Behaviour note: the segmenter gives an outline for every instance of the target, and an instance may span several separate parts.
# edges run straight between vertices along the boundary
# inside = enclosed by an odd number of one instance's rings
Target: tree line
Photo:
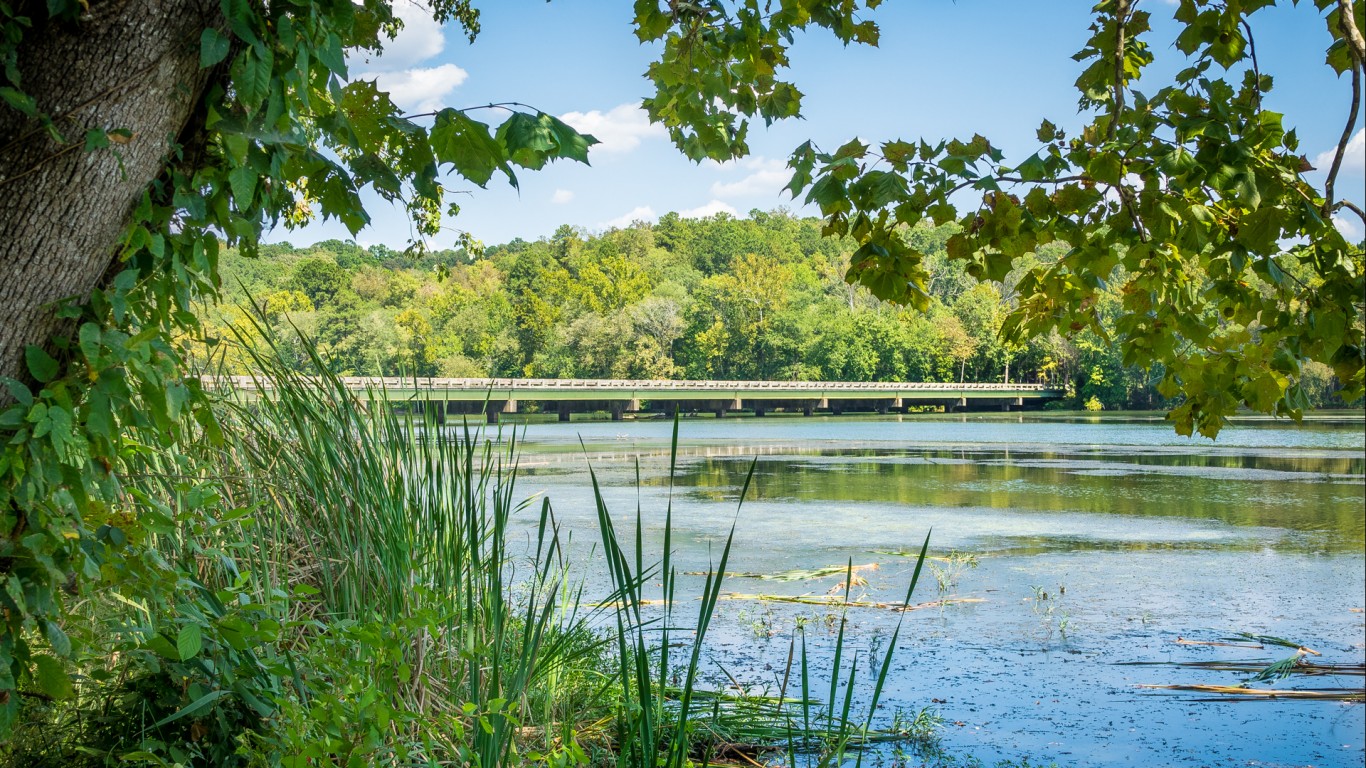
[[[1061,248],[1042,248],[999,282],[980,282],[945,251],[955,225],[915,227],[904,236],[925,254],[931,299],[925,311],[887,304],[846,279],[853,243],[821,236],[821,221],[781,211],[755,211],[741,219],[723,213],[697,220],[668,213],[657,222],[593,233],[566,225],[538,241],[518,239],[479,251],[443,250],[418,257],[383,246],[331,240],[306,247],[264,245],[260,259],[227,252],[222,266],[228,301],[203,311],[210,337],[252,336],[269,327],[301,371],[309,365],[296,330],[315,343],[334,372],[345,375],[496,377],[990,382],[1048,382],[1068,389],[1067,406],[1112,409],[1169,407],[1155,385],[1161,376],[1124,363],[1122,351],[1102,334],[1120,313],[1119,293],[1107,290],[1098,304],[1102,333],[1087,329],[1067,340],[1055,332],[1016,345],[1002,340],[1000,329],[1015,302],[1018,276],[1061,257]],[[1309,364],[1311,396],[1319,406],[1333,401],[1334,382],[1328,367]],[[248,372],[249,362],[229,348],[214,359],[235,374]]]

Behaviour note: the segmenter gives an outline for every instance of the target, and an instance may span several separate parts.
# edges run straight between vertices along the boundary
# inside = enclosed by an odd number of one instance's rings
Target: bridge
[[[483,413],[492,424],[502,415],[530,412],[557,413],[560,421],[569,421],[572,412],[607,411],[615,421],[630,413],[710,412],[721,418],[732,412],[748,411],[759,417],[774,412],[829,413],[835,415],[854,412],[904,412],[911,408],[954,410],[987,409],[1005,410],[1036,407],[1065,395],[1063,388],[1046,384],[1020,383],[828,382],[775,381],[534,379],[343,377],[344,386],[362,397],[410,404],[415,412],[434,411],[439,416]],[[227,377],[228,386],[243,392],[269,395],[252,377]]]

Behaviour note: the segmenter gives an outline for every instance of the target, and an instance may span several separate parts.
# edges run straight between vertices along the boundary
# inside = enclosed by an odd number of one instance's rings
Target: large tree
[[[368,222],[361,191],[405,202],[421,234],[457,212],[442,183],[451,176],[480,186],[560,158],[584,161],[593,142],[554,117],[515,103],[405,115],[374,82],[349,76],[347,52],[381,49],[397,27],[391,0],[5,0],[0,15],[0,410],[0,608],[0,726],[16,705],[9,693],[28,670],[34,628],[59,653],[69,649],[59,625],[61,587],[76,591],[98,574],[92,537],[116,496],[123,424],[160,429],[171,446],[190,412],[211,433],[212,420],[179,369],[178,339],[195,328],[191,301],[216,291],[216,262],[223,241],[251,253],[264,227],[314,216],[338,218],[355,232]],[[1008,162],[986,137],[849,143],[831,152],[806,144],[793,157],[792,191],[821,206],[828,232],[860,243],[848,273],[883,298],[924,307],[927,275],[908,228],[924,220],[960,223],[948,249],[982,280],[1002,280],[1016,260],[1051,241],[1066,242],[1066,256],[1033,268],[1017,285],[1019,310],[1004,322],[1007,334],[1097,331],[1096,292],[1107,281],[1125,286],[1118,338],[1129,363],[1161,368],[1167,394],[1184,396],[1177,428],[1213,434],[1235,406],[1298,413],[1302,361],[1332,364],[1349,398],[1362,392],[1362,250],[1330,225],[1334,214],[1362,212],[1334,189],[1343,150],[1360,114],[1363,1],[1318,0],[1304,9],[1324,16],[1328,65],[1351,80],[1343,141],[1321,188],[1307,183],[1293,133],[1261,105],[1272,79],[1258,68],[1250,20],[1273,0],[1181,0],[1176,12],[1191,65],[1170,84],[1142,94],[1132,87],[1149,62],[1147,15],[1128,0],[1104,0],[1095,9],[1079,81],[1086,127],[1073,137],[1044,122],[1037,154]],[[690,159],[744,156],[749,121],[797,117],[803,94],[783,77],[791,44],[808,28],[824,28],[846,44],[877,44],[876,0],[636,1],[635,33],[660,45],[644,107]],[[468,0],[428,0],[431,14],[476,36],[479,16]]]

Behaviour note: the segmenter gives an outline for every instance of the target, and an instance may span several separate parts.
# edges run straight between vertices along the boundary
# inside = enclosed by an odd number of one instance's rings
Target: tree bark
[[[24,346],[47,344],[60,327],[55,311],[68,301],[84,302],[117,258],[118,241],[146,187],[165,169],[171,148],[193,122],[210,73],[199,67],[199,38],[205,26],[220,26],[221,16],[218,0],[109,0],[93,3],[77,23],[48,22],[41,3],[27,3],[35,26],[27,32],[18,52],[23,91],[36,100],[39,110],[51,117],[65,141],[56,142],[39,122],[0,105],[0,376],[25,380]],[[91,129],[131,131],[131,138],[104,149],[85,151],[85,135]],[[8,394],[0,387],[0,406]]]

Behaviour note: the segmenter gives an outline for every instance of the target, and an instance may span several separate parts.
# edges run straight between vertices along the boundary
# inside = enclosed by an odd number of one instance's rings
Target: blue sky
[[[638,44],[631,30],[631,3],[624,0],[501,0],[481,3],[483,33],[472,46],[457,30],[437,27],[412,0],[397,0],[408,26],[381,58],[351,60],[352,76],[377,77],[402,107],[417,110],[517,100],[560,117],[604,142],[590,153],[591,167],[569,162],[519,173],[520,192],[495,179],[485,190],[456,179],[450,184],[463,213],[447,223],[491,244],[547,236],[563,223],[598,231],[674,211],[693,216],[782,206],[815,214],[779,192],[790,176],[783,166],[792,149],[810,138],[830,150],[856,136],[873,143],[895,138],[936,140],[982,133],[1018,161],[1037,149],[1034,130],[1045,117],[1066,128],[1080,125],[1072,84],[1082,67],[1070,58],[1087,38],[1091,1],[889,0],[871,16],[883,27],[880,48],[843,47],[828,34],[813,32],[797,39],[790,78],[804,92],[803,119],[750,127],[751,157],[734,163],[692,163],[681,156],[637,107],[650,88],[642,76],[655,50]],[[1323,65],[1327,29],[1311,2],[1263,11],[1251,18],[1261,69],[1277,78],[1266,107],[1285,113],[1311,163],[1334,147],[1346,119],[1351,84]],[[1142,0],[1139,7],[1153,13],[1154,31],[1148,38],[1157,60],[1149,75],[1153,81],[1184,66],[1185,58],[1169,44],[1177,32],[1169,0]],[[370,196],[373,223],[355,239],[402,248],[413,235],[402,210]],[[1338,189],[1359,204],[1363,198],[1363,135],[1358,129]],[[305,244],[323,239],[351,237],[343,226],[331,222],[272,232],[269,239]],[[438,248],[455,241],[454,230],[432,240]],[[497,111],[477,113],[490,122],[499,120]],[[1348,224],[1349,235],[1361,236],[1360,224]]]

